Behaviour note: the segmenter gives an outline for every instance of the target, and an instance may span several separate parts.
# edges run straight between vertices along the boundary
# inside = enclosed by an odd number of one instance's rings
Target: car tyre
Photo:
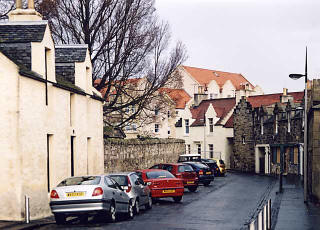
[[[62,225],[66,223],[66,216],[63,214],[59,213],[55,213],[54,215],[56,223],[59,225]]]
[[[145,209],[150,210],[148,209],[152,209],[153,200],[151,196],[148,196],[148,202],[145,206]]]
[[[205,181],[204,186],[209,186],[211,182],[209,181],[210,182],[206,182]]]
[[[129,203],[128,208],[127,215],[129,219],[133,219],[134,217],[134,205],[132,200],[130,200]]]
[[[114,222],[116,222],[116,208],[114,203],[111,203],[110,208],[108,213],[108,217],[109,221],[113,223]]]
[[[188,190],[191,192],[195,192],[196,191],[198,187],[196,186],[191,186],[193,187],[188,187]]]
[[[138,215],[140,212],[139,201],[140,200],[136,199],[134,209],[134,214]]]
[[[182,200],[182,196],[176,196],[178,197],[173,197],[174,202],[178,203]]]

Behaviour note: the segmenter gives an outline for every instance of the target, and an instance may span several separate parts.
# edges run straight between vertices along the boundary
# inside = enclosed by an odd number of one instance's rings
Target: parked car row
[[[115,222],[118,214],[122,213],[131,219],[136,215],[140,213],[140,208],[151,209],[153,204],[157,199],[169,197],[173,198],[174,202],[181,202],[184,192],[185,187],[191,192],[195,192],[200,184],[207,186],[214,181],[215,175],[225,175],[225,170],[220,169],[216,160],[204,159],[199,160],[196,156],[192,161],[187,161],[176,163],[168,163],[156,164],[149,169],[139,170],[135,172],[127,172],[113,173],[108,175],[86,176],[71,177],[64,180],[51,190],[50,197],[50,206],[55,218],[57,224],[65,224],[68,216],[77,216],[83,221],[87,220],[89,215],[96,215],[104,220]],[[222,168],[225,164],[220,163]]]

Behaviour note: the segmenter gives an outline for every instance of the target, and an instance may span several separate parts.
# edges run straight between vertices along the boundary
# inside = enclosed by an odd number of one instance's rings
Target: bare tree
[[[50,22],[55,42],[64,44],[77,43],[84,43],[88,44],[93,66],[93,79],[98,90],[103,90],[107,102],[104,108],[105,115],[116,113],[121,113],[121,121],[117,121],[117,126],[122,126],[134,119],[145,109],[150,105],[151,101],[155,99],[156,92],[167,84],[180,83],[179,76],[174,74],[174,70],[186,59],[185,47],[179,41],[169,52],[168,48],[170,39],[169,26],[158,19],[154,5],[154,0],[44,0],[39,5],[39,10]],[[135,88],[129,83],[131,78],[144,77],[143,85]],[[135,113],[125,114],[125,108],[135,106]]]
[[[14,6],[15,1],[13,0],[0,0],[0,20],[2,20],[7,19],[8,15],[9,12],[15,8],[15,4]]]

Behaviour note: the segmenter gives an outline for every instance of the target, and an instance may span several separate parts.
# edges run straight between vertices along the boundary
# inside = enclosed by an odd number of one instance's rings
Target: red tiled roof
[[[226,83],[229,79],[234,86],[237,90],[238,90],[242,88],[243,84],[248,83],[253,89],[254,87],[243,75],[235,73],[226,72],[214,70],[205,69],[193,67],[186,66],[182,66],[192,77],[202,85],[206,85],[207,86],[212,80],[216,81],[220,88]]]
[[[137,86],[137,85],[142,78],[133,78],[132,79],[128,79],[125,81],[121,83],[124,85],[129,84]],[[105,87],[101,89],[100,92],[103,98],[105,98],[106,90],[107,92],[107,87]],[[94,86],[96,86],[100,84],[101,80],[102,79],[96,79],[94,82]],[[112,90],[109,94],[110,95],[116,94],[116,90]],[[115,81],[116,83],[120,83],[120,81]],[[104,84],[106,85],[109,83],[107,82]]]
[[[229,128],[233,128],[233,120],[234,116],[232,115],[225,124],[224,127]]]
[[[268,94],[255,96],[251,96],[247,98],[247,101],[249,101],[253,108],[259,107],[262,106],[266,106],[271,105],[277,102],[280,102],[280,96],[284,95],[282,93],[278,93],[276,94]],[[293,96],[293,102],[298,103],[302,102],[304,96],[304,92],[292,92],[287,94]]]
[[[165,92],[176,104],[176,109],[184,109],[186,105],[186,104],[191,98],[187,92],[183,89],[176,89],[162,88],[158,90],[161,92]]]
[[[204,100],[196,107],[192,109],[191,108],[192,118],[196,119],[192,124],[191,126],[203,126],[204,124],[204,120],[203,120],[205,112],[206,112],[210,104],[212,104],[212,105],[215,110],[217,114],[217,117],[221,120],[226,116],[235,105],[236,100],[234,99],[236,98],[224,98],[220,99],[216,99]]]

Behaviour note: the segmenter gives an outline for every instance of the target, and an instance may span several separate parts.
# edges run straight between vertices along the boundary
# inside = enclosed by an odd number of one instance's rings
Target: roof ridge
[[[48,24],[48,21],[47,20],[43,20],[41,21],[6,21],[0,22],[0,26],[11,25],[44,25]]]
[[[273,93],[271,94],[254,95],[248,97],[250,98],[255,97],[267,96],[278,95],[283,95],[283,93]],[[297,91],[293,92],[289,92],[286,94],[299,93],[304,93],[304,91]]]
[[[228,73],[241,75],[244,76],[240,73],[230,72],[218,70],[210,69],[206,68],[202,68],[190,66],[183,65],[181,66],[186,67],[198,69],[211,71],[215,71],[223,73]]]
[[[55,45],[55,48],[88,48],[88,45],[86,44],[63,44],[59,45]]]

